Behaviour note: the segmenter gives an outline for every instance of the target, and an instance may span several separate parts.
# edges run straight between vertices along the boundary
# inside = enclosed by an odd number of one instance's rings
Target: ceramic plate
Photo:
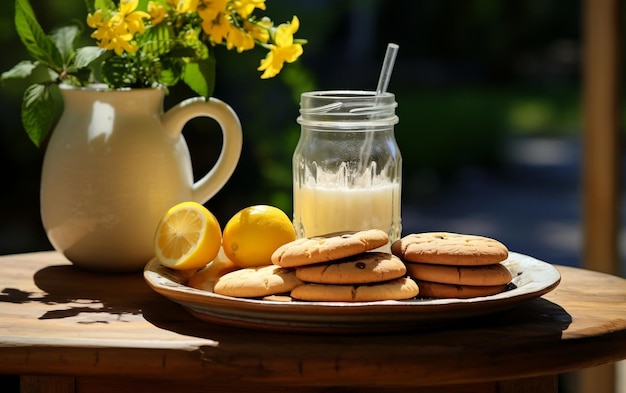
[[[505,310],[525,301],[536,298],[554,289],[560,281],[560,273],[550,264],[522,254],[511,252],[508,259],[502,263],[510,270],[514,278],[506,291],[496,295],[463,299],[419,299],[399,301],[355,302],[306,302],[300,301],[282,302],[224,296],[186,286],[189,273],[173,270],[163,266],[154,259],[147,264],[144,271],[144,277],[149,286],[158,293],[180,304],[192,314],[202,320],[223,325],[279,331],[334,333],[362,333],[403,331],[438,325],[450,320],[478,316]]]

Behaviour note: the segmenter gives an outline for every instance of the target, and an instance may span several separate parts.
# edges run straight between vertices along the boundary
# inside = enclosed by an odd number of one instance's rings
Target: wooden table
[[[553,292],[503,312],[478,318],[449,322],[446,327],[391,335],[323,335],[265,332],[212,325],[195,319],[178,305],[151,290],[140,275],[105,275],[77,270],[55,251],[0,256],[0,374],[20,375],[22,392],[198,392],[202,391],[221,392],[406,392],[410,386],[412,392],[557,392],[557,374],[626,359],[626,279],[576,268],[557,266],[563,280]]]

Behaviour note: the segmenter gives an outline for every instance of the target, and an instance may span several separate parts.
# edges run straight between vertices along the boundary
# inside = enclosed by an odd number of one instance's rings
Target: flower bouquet
[[[239,53],[258,47],[265,48],[268,52],[258,67],[262,79],[271,78],[280,72],[284,64],[296,61],[302,53],[305,40],[293,38],[299,27],[299,20],[295,15],[290,22],[277,25],[267,16],[255,16],[255,10],[266,10],[265,0],[120,0],[118,4],[111,0],[95,0],[93,4],[87,4],[86,25],[93,30],[89,36],[95,40],[95,45],[77,47],[85,27],[80,23],[73,23],[54,29],[49,35],[43,31],[28,0],[15,0],[15,22],[18,35],[33,59],[23,61],[1,75],[2,80],[30,77],[38,67],[46,67],[49,79],[35,83],[26,89],[22,104],[22,123],[31,140],[37,145],[41,144],[55,124],[62,110],[61,97],[57,87],[61,83],[76,86],[85,86],[100,83],[111,89],[132,88],[170,88],[182,82],[199,95],[208,98],[213,94],[215,83],[215,47],[219,45]]]

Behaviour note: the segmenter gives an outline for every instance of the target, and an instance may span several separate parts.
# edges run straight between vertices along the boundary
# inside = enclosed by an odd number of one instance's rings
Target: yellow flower
[[[112,37],[108,46],[107,49],[113,49],[117,55],[120,56],[122,55],[124,51],[131,53],[138,51],[138,46],[130,42],[131,38],[120,36],[115,36],[117,37]]]
[[[139,0],[122,0],[119,5],[119,10],[110,20],[118,26],[120,30],[124,30],[133,35],[137,32],[142,33],[145,29],[143,19],[149,19],[150,15],[145,12],[136,10]]]
[[[245,32],[234,26],[232,26],[228,33],[226,41],[227,50],[228,49],[236,48],[238,53],[254,48],[255,44],[253,37],[249,34]]]
[[[295,16],[293,16],[291,23],[286,23],[279,25],[276,32],[275,41],[277,46],[281,47],[285,47],[289,46],[293,44],[293,36],[299,28],[299,19]]]
[[[150,14],[151,22],[152,26],[157,25],[163,21],[167,15],[167,10],[162,5],[157,3],[151,0],[148,4],[148,11]]]
[[[247,19],[252,13],[256,8],[263,10],[266,10],[265,0],[236,0],[232,2],[232,7],[243,19]]]
[[[205,24],[208,24],[215,21],[219,16],[227,13],[227,6],[229,0],[199,0],[199,5],[198,3],[197,10],[198,14],[201,18],[203,20],[202,24],[204,29]],[[205,30],[206,33],[209,34],[206,29]]]
[[[270,36],[269,30],[273,25],[272,21],[269,18],[265,17],[257,22],[253,23],[246,20],[243,25],[245,31],[246,31],[251,35],[253,39],[258,41],[262,43],[268,43]]]
[[[109,40],[109,31],[106,27],[106,23],[103,12],[101,10],[97,10],[92,14],[88,14],[87,19],[87,24],[92,28],[97,29],[90,36],[101,42],[105,42],[100,46],[105,47]]]
[[[296,61],[303,52],[302,44],[293,44],[293,36],[297,31],[299,27],[299,20],[295,15],[291,22],[279,25],[276,31],[275,38],[275,44],[269,45],[270,50],[266,57],[262,60],[258,70],[264,72],[261,76],[262,79],[267,79],[276,76],[282,69],[285,62],[290,63]]]
[[[117,55],[122,55],[124,51],[129,52],[134,52],[138,50],[138,46],[130,42],[137,32],[142,33],[145,29],[143,19],[149,19],[150,15],[142,11],[136,11],[138,0],[121,0],[118,11],[113,14],[110,19],[106,19],[103,13],[99,10],[87,16],[87,22],[90,27],[96,28],[96,31],[90,35],[98,41],[98,46],[107,50],[114,50]]]
[[[87,18],[87,22],[88,26],[95,29],[96,28],[100,27],[104,22],[103,23],[104,16],[101,10],[97,10],[92,14],[88,14]]]
[[[181,14],[195,12],[197,11],[199,0],[168,0],[168,4],[172,6],[177,14]]]
[[[202,24],[202,28],[204,32],[208,35],[210,39],[213,44],[220,44],[225,41],[226,37],[227,37],[231,27],[231,25],[227,17],[224,13],[220,13],[213,19],[203,19]]]
[[[92,28],[97,29],[90,35],[98,41],[98,46],[107,50],[111,48],[110,44],[111,40],[114,36],[112,29],[109,26],[109,20],[105,19],[103,12],[101,10],[97,10],[92,14],[88,14],[87,20],[87,24]]]

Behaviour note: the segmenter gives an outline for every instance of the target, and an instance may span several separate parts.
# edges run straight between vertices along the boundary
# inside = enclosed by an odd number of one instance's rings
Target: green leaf
[[[148,4],[150,0],[139,0],[137,10],[147,11],[148,7]]]
[[[78,24],[72,24],[55,29],[51,34],[50,37],[58,50],[63,60],[64,64],[67,64],[74,55],[77,44],[83,29]]]
[[[162,63],[162,67],[159,73],[158,78],[159,83],[165,86],[174,86],[178,83],[181,72],[181,67],[178,62],[167,61],[164,59]]]
[[[80,87],[85,85],[91,81],[92,81],[91,76],[91,69],[87,68],[77,69],[71,69],[71,74],[69,71],[64,77],[62,83],[67,85]]]
[[[21,40],[30,54],[37,60],[49,67],[59,70],[63,69],[63,62],[61,54],[50,37],[46,35],[37,20],[28,0],[16,0],[15,23],[17,32]]]
[[[62,98],[61,98],[58,85],[54,84],[35,84],[28,87],[24,94],[22,104],[22,123],[29,137],[36,146],[40,146],[55,125],[59,117],[62,110]]]
[[[58,81],[60,76],[58,72],[50,68],[48,68],[46,69],[48,76],[49,74],[49,81],[54,82]],[[41,81],[40,83],[42,83]]]
[[[77,49],[76,54],[75,65],[78,69],[90,66],[93,62],[106,53],[105,49],[95,46],[85,46]]]
[[[137,83],[136,76],[128,68],[125,58],[114,56],[108,59],[102,64],[101,73],[104,82],[108,84],[111,88],[132,87]]]
[[[215,87],[215,75],[216,63],[212,57],[194,62],[186,63],[183,68],[182,79],[193,91],[202,96],[208,98],[212,95]]]
[[[9,71],[3,72],[0,78],[3,81],[8,79],[12,79],[25,78],[31,75],[33,70],[39,65],[37,62],[34,62],[26,60],[20,62],[11,69]]]
[[[94,9],[100,9],[104,11],[112,11],[117,9],[117,7],[113,1],[111,0],[95,0],[94,3]]]
[[[171,50],[173,43],[171,36],[171,28],[167,23],[162,23],[146,30],[145,33],[140,36],[140,42],[137,43],[141,46],[144,53],[148,53],[152,56],[159,56],[167,53]]]
[[[109,51],[95,46],[89,46],[78,48],[74,66],[81,72],[85,70],[91,73],[85,80],[89,80],[89,79],[101,82],[105,81],[102,75],[102,68],[106,62],[106,60],[114,55],[113,51]]]
[[[177,58],[181,59],[186,58],[194,59],[196,58],[200,58],[197,53],[195,49],[190,47],[184,47],[178,46],[174,48],[166,55],[170,58]]]
[[[167,69],[162,69],[159,75],[159,81],[162,85],[167,86],[172,86],[176,85],[179,80],[177,74],[174,70],[170,68],[165,68]]]

